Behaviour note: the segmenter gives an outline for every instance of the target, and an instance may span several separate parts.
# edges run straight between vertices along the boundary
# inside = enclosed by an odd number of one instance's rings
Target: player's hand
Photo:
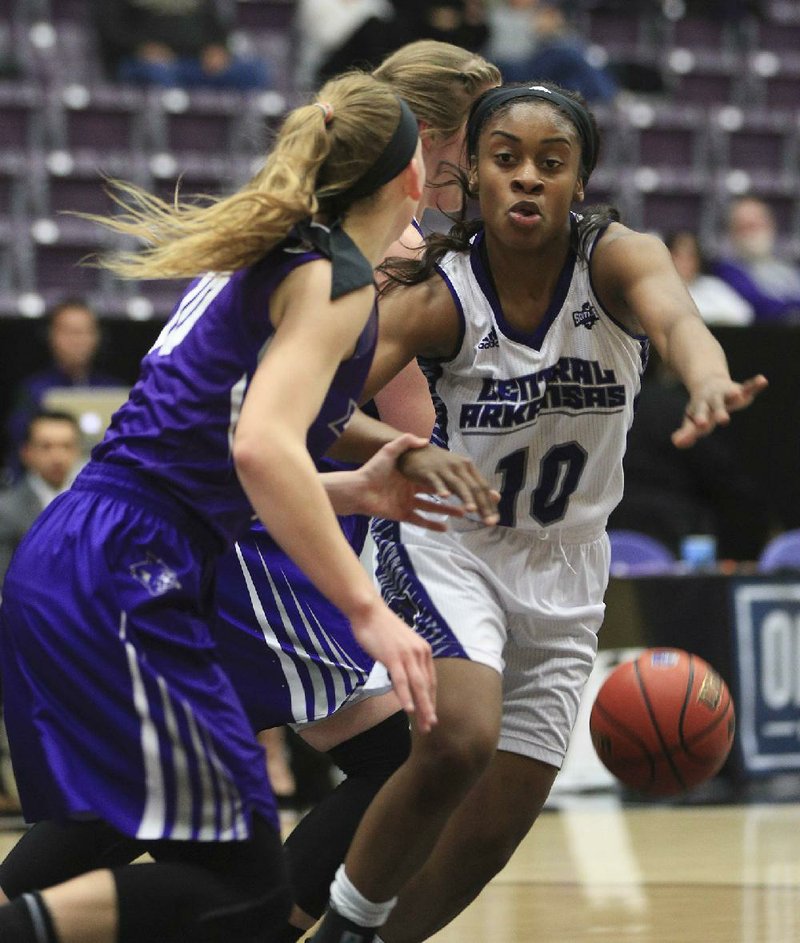
[[[407,455],[409,451],[426,450],[430,446],[426,439],[409,434],[403,434],[383,447],[366,463],[355,472],[359,477],[360,491],[360,505],[364,514],[412,523],[436,531],[444,531],[447,525],[442,515],[463,517],[470,509],[464,504],[445,505],[439,501],[428,498],[422,492],[433,493],[440,497],[446,496],[451,492],[440,488],[440,483],[399,471],[399,461]],[[429,512],[437,517],[426,517],[422,512]],[[440,454],[445,450],[437,449]]]
[[[437,722],[436,709],[436,677],[431,649],[428,643],[398,617],[379,600],[368,612],[350,620],[354,636],[367,653],[386,667],[396,694],[404,711],[415,716],[417,726],[422,733],[428,733]]]
[[[452,507],[461,507],[465,515],[479,518],[485,525],[495,525],[498,521],[497,505],[500,499],[499,493],[491,487],[469,458],[425,442],[423,447],[418,446],[410,448],[398,459],[398,466],[404,475],[414,482],[417,489],[433,494],[443,500],[454,496],[459,499],[460,505],[440,503],[436,505],[438,513],[451,512]]]
[[[672,443],[679,448],[686,448],[692,446],[701,438],[708,435],[718,426],[728,425],[731,413],[748,407],[759,393],[767,387],[769,381],[760,374],[740,383],[734,382],[730,378],[712,377],[692,393],[686,409],[683,423],[672,435]]]

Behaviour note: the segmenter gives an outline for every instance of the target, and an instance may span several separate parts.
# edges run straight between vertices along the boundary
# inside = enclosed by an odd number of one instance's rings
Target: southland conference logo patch
[[[599,316],[594,306],[589,301],[585,301],[580,310],[572,312],[572,317],[576,327],[583,326],[589,330],[600,320]]]
[[[131,574],[148,592],[153,597],[161,596],[173,589],[180,589],[181,585],[176,572],[163,561],[148,551],[145,560],[130,565],[129,570]]]

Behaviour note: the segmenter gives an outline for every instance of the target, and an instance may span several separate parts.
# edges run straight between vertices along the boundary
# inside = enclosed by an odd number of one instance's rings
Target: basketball
[[[727,685],[715,670],[700,657],[677,648],[653,648],[614,669],[601,686],[590,713],[591,739],[599,758],[609,771],[628,787],[652,797],[668,797],[686,792],[714,776],[723,765],[731,749],[735,726],[734,706]]]

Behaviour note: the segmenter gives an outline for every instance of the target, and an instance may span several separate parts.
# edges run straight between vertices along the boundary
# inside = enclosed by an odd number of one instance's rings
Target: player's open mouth
[[[514,222],[523,225],[530,226],[535,224],[542,218],[537,204],[532,201],[520,201],[512,205],[509,211],[509,215]]]

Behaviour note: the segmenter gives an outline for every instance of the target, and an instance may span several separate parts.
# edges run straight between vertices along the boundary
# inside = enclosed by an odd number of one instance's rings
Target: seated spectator
[[[79,299],[67,299],[55,306],[47,316],[47,340],[51,361],[49,366],[23,380],[16,392],[7,426],[7,433],[10,446],[9,464],[15,473],[19,473],[18,452],[31,418],[42,409],[43,399],[48,390],[56,387],[83,386],[105,387],[125,385],[123,381],[96,369],[95,364],[101,339],[101,334],[96,315],[86,303]]]
[[[679,556],[682,538],[694,534],[709,534],[716,538],[720,558],[747,561],[756,560],[771,528],[771,514],[765,498],[765,490],[744,468],[732,445],[732,429],[719,429],[718,434],[700,439],[691,449],[678,449],[672,443],[671,434],[682,422],[688,398],[684,388],[652,353],[639,398],[624,460],[624,492],[622,500],[610,516],[608,528],[636,530],[657,538]]]
[[[375,67],[390,53],[412,38],[404,21],[398,18],[395,8],[389,0],[300,0],[297,12],[299,60],[296,81],[298,86],[306,89],[316,87],[332,76],[354,67],[370,69]]]
[[[564,6],[564,0],[538,0],[534,3],[513,3],[517,9],[528,7],[533,18],[532,32],[534,45],[527,57],[505,62],[495,60],[503,73],[505,81],[522,81],[548,80],[578,92],[590,103],[612,102],[618,92],[617,83],[608,71],[592,64],[587,57],[585,43],[569,22]]]
[[[266,88],[270,83],[267,65],[259,59],[234,56],[229,47],[231,26],[220,14],[216,0],[120,0],[92,0],[92,13],[102,56],[108,75],[120,81],[140,84],[190,88],[202,86],[243,90]]]
[[[449,43],[476,52],[482,49],[488,36],[483,0],[327,0],[300,0],[297,17],[300,57],[296,81],[300,88],[315,87],[332,76],[353,67],[371,69],[377,67],[388,55],[407,43],[420,39],[430,39]]]
[[[490,34],[484,0],[393,0],[398,13],[404,17],[414,39],[429,39],[453,44],[474,52],[481,52],[485,47]]]
[[[507,81],[516,79],[524,73],[526,79],[530,78],[527,65],[531,57],[536,41],[536,12],[539,0],[504,0],[491,5],[488,16],[489,37],[484,52],[487,58],[498,66]]]
[[[800,323],[800,266],[776,254],[776,225],[773,213],[766,202],[754,196],[745,196],[734,201],[729,208],[727,230],[728,243],[725,254],[713,268],[713,272],[724,280],[753,306],[755,322]]]
[[[688,230],[679,230],[668,235],[665,240],[676,268],[686,285],[703,319],[710,324],[740,326],[749,325],[753,319],[753,307],[722,279],[708,272],[708,266],[700,249],[698,238],[694,233]]]
[[[0,492],[0,586],[14,549],[42,510],[60,493],[70,485],[81,458],[81,435],[76,420],[70,414],[43,410],[32,417],[27,426],[19,457],[25,474],[16,484]]]
[[[25,472],[24,476],[17,484],[0,492],[0,589],[13,552],[38,515],[54,497],[69,486],[77,469],[81,454],[80,432],[75,419],[66,413],[44,412],[38,414],[29,422],[20,451],[20,459]],[[18,813],[20,808],[17,797],[6,783],[0,766],[0,815]]]

